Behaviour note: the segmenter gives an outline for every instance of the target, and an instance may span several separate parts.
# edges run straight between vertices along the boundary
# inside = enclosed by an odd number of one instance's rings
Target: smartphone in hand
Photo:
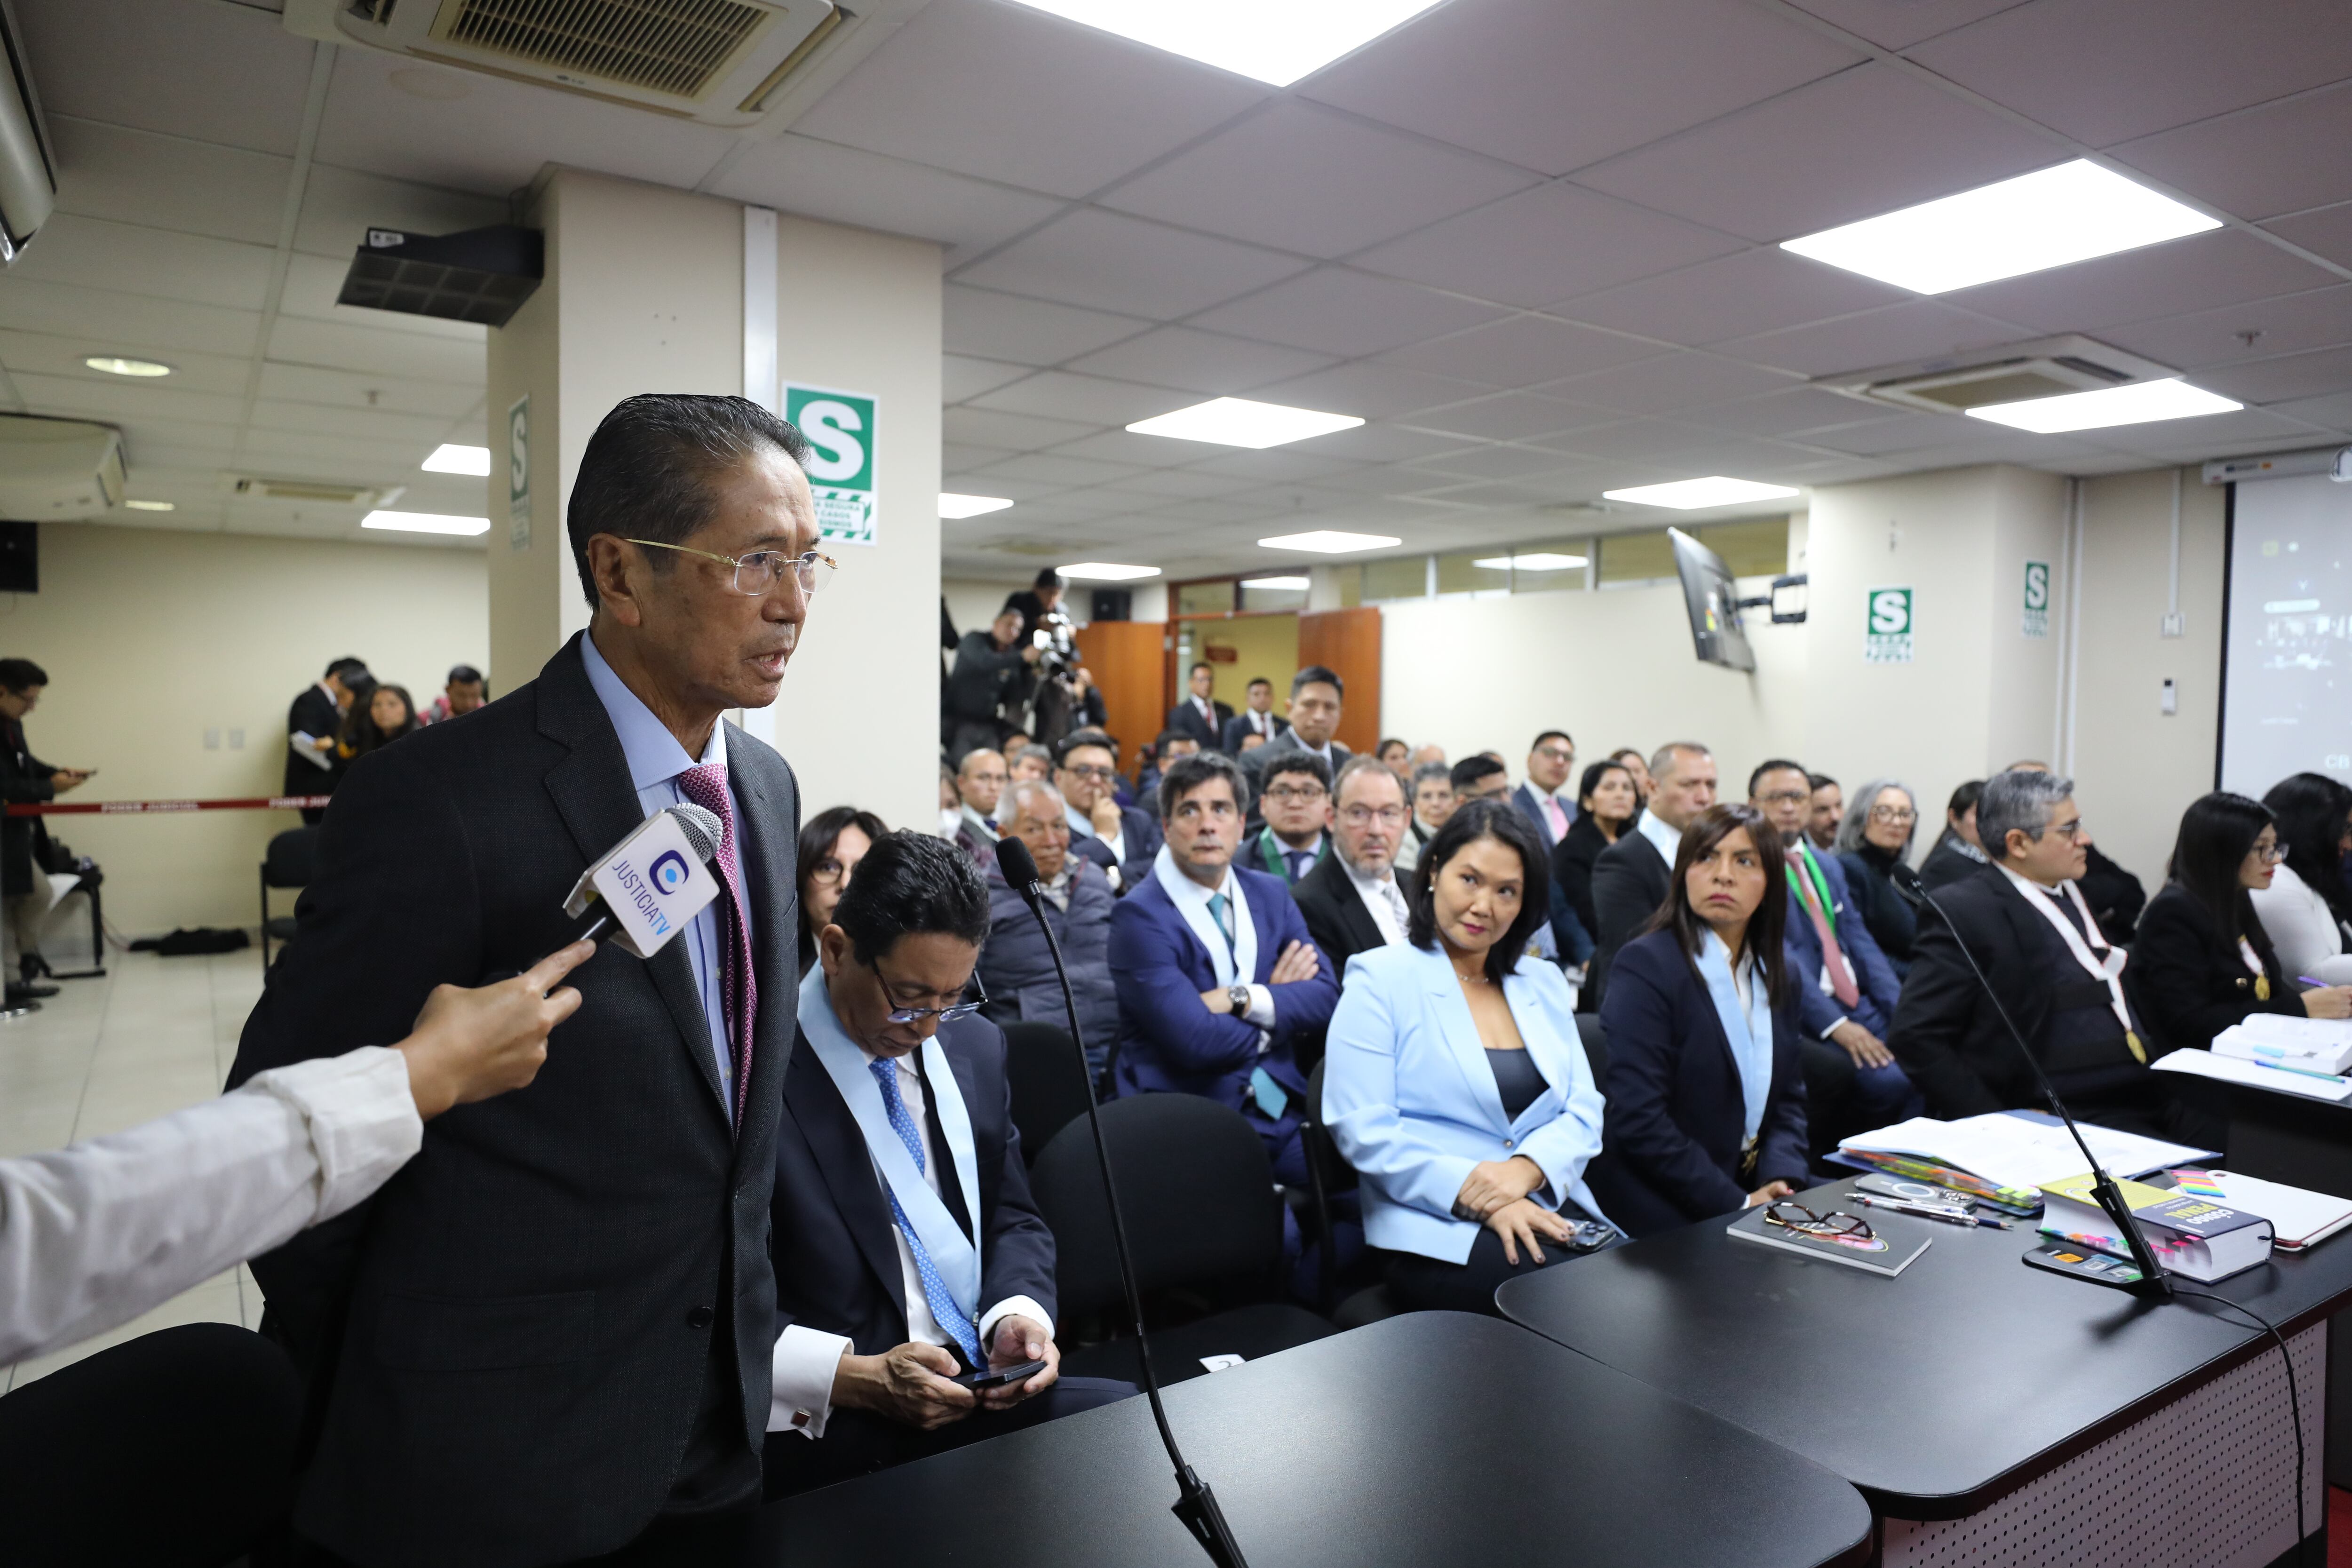
[[[958,1384],[980,1392],[1024,1382],[1045,1369],[1047,1363],[1040,1359],[997,1369],[983,1369],[961,1374],[950,1380]]]

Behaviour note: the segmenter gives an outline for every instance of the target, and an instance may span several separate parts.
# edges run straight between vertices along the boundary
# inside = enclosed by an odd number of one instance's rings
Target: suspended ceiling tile
[[[2352,347],[2336,347],[2213,369],[2200,374],[2199,384],[2242,402],[2265,404],[2328,395],[2352,389]]]
[[[1749,249],[1549,306],[1548,313],[1594,325],[1694,347],[1852,313],[1914,297],[1909,292],[1772,247]]]
[[[1198,316],[1194,325],[1304,349],[1349,357],[1370,354],[1496,319],[1506,312],[1497,307],[1349,268],[1325,266]]]
[[[481,405],[481,387],[445,382],[425,381],[270,362],[263,365],[258,395],[270,400],[425,416],[445,421],[467,414]]]
[[[278,15],[232,5],[180,5],[151,0],[20,0],[13,5],[45,113],[100,121],[290,157],[298,142],[315,46],[285,31]]]
[[[448,425],[450,416],[409,414],[383,408],[350,408],[310,401],[280,401],[263,399],[255,404],[253,427],[285,432],[312,433],[399,446],[409,454],[406,466],[417,464],[438,445]]]
[[[1719,353],[1812,377],[1901,363],[2036,335],[1923,299],[1856,315],[1716,345]]]
[[[1585,0],[1572,6],[1551,0],[1457,0],[1307,81],[1301,90],[1308,97],[1549,174],[1559,174],[1767,98],[1854,63],[1857,54],[1808,29],[1734,0]]]
[[[967,405],[945,409],[942,415],[942,436],[950,441],[1028,451],[1054,446],[1093,433],[1099,427],[1097,423],[1038,417],[1005,412],[979,409]]]
[[[1748,363],[1688,350],[1551,384],[1545,388],[1547,394],[1613,416],[1656,414],[1690,409],[1792,384],[1791,376]]]
[[[1540,186],[1433,226],[1356,258],[1360,267],[1497,302],[1536,307],[1742,248],[1736,239],[1577,185],[1558,184]]]
[[[1305,481],[1350,471],[1360,466],[1352,461],[1298,450],[1294,446],[1259,450],[1233,450],[1209,458],[1194,466],[1205,471],[1230,476],[1258,479],[1276,484]]]
[[[2226,228],[1938,296],[1945,303],[2049,332],[2097,331],[2111,325],[2320,288],[2336,280],[2333,275],[2252,234]]]
[[[144,418],[215,425],[234,425],[242,416],[242,400],[237,395],[194,390],[181,390],[113,378],[104,381],[12,371],[10,378],[31,413],[82,416],[110,423]]]
[[[942,402],[949,404],[959,403],[997,388],[1032,374],[1029,366],[950,353],[942,356]]]
[[[943,342],[949,352],[1032,365],[1053,365],[1145,331],[1150,323],[1132,317],[1117,315],[950,283],[943,291]]]
[[[794,127],[801,133],[1045,193],[1079,197],[1206,132],[1268,95],[1260,84],[1033,10],[980,0],[933,0],[822,99]]]
[[[27,279],[254,311],[261,310],[267,291],[272,255],[268,247],[136,226],[62,213],[53,216],[0,284]]]
[[[997,477],[1036,484],[1067,487],[1092,486],[1134,476],[1139,471],[1130,466],[1035,452],[1007,458],[973,477],[983,480]]]
[[[2019,5],[2021,0],[1940,0],[1935,5],[1921,5],[1918,0],[1792,0],[1798,8],[1881,47],[1896,50]]]
[[[2352,283],[2108,330],[2104,336],[2120,347],[2189,372],[2220,364],[2352,342]]]
[[[1860,456],[1877,457],[1926,449],[1947,450],[1972,445],[1989,449],[2010,443],[2019,433],[2007,427],[1958,415],[1921,414],[1905,415],[1867,424],[1806,433],[1802,438],[1806,445]]]
[[[1199,455],[1195,444],[1173,441],[1164,437],[1139,435],[1121,429],[1104,430],[1051,447],[1052,454],[1097,458],[1151,469],[1175,468],[1191,462]]]
[[[274,247],[280,226],[293,164],[288,158],[142,132],[100,122],[53,115],[50,123],[59,170],[58,209],[81,216],[252,244]]]
[[[1856,68],[1578,174],[1577,183],[1753,240],[1775,242],[1917,204],[2065,161],[2064,149],[1887,66],[1871,65]]]
[[[971,400],[973,408],[1078,421],[1124,425],[1170,412],[1197,400],[1187,394],[1061,371],[1045,371]]]
[[[1257,479],[1214,474],[1191,468],[1172,468],[1148,472],[1106,486],[1106,489],[1137,505],[1157,505],[1170,498],[1192,500],[1223,497],[1255,488]]]
[[[1292,444],[1291,449],[1316,456],[1326,456],[1369,463],[1398,461],[1458,447],[1459,439],[1449,436],[1433,435],[1399,424],[1373,423]]]
[[[1899,410],[1814,387],[1799,386],[1686,412],[1683,416],[1695,425],[1747,435],[1780,436],[1901,416]]]
[[[2352,202],[2319,210],[2271,220],[2262,226],[2285,239],[2344,267],[2352,268]]]
[[[1416,409],[1457,402],[1489,390],[1479,384],[1392,364],[1364,362],[1343,364],[1259,389],[1255,396],[1263,400],[1375,420],[1389,419]]]
[[[1531,316],[1510,319],[1395,351],[1382,356],[1382,362],[1502,387],[1519,388],[1659,356],[1665,352],[1656,344],[1545,317]]]
[[[1045,227],[958,273],[959,281],[1066,303],[1164,321],[1192,313],[1305,269],[1307,262],[1272,251],[1187,232],[1098,209],[1074,209]]]
[[[1434,475],[1479,479],[1519,479],[1586,467],[1582,459],[1571,455],[1546,448],[1503,444],[1488,444],[1427,458],[1410,466],[1414,469]]]
[[[2140,170],[2227,214],[2249,219],[2260,219],[2352,200],[2352,158],[2344,154],[2352,144],[2352,82],[2321,91],[2182,128],[2114,148],[2114,156],[2125,165]],[[2339,10],[2335,31],[2352,33],[2352,14]]]
[[[420,458],[419,440],[397,435],[383,438],[315,430],[257,426],[243,436],[238,469],[274,477],[318,479],[341,483],[368,484],[407,483],[415,473]]]
[[[450,338],[280,315],[272,328],[268,352],[271,361],[449,383],[479,389],[486,382],[486,344]]]
[[[1530,393],[1507,393],[1414,412],[1408,422],[1416,429],[1446,432],[1482,439],[1516,440],[1549,436],[1578,427],[1605,423],[1605,416],[1552,396]]]
[[[37,374],[87,382],[95,386],[144,386],[176,392],[210,393],[241,396],[249,373],[249,360],[232,356],[194,353],[177,353],[162,362],[173,366],[173,374],[160,378],[127,378],[88,367],[83,362],[89,355],[133,352],[135,346],[110,337],[8,331],[0,333],[0,362],[14,374]]]
[[[1636,459],[1688,447],[1710,435],[1704,428],[1676,421],[1653,418],[1628,420],[1571,431],[1543,443],[1582,457],[1612,459]]]
[[[803,136],[791,135],[753,146],[710,189],[714,195],[811,217],[936,241],[967,256],[997,245],[1054,216],[1065,204],[1055,199],[951,174],[927,165]]]
[[[260,319],[258,312],[175,302],[9,274],[0,278],[0,329],[37,331],[98,342],[115,342],[169,363],[175,353],[185,351],[227,355],[250,355],[255,347]]]
[[[2271,405],[2272,411],[2341,436],[2352,436],[2352,392],[2312,398],[2291,400]]]
[[[296,250],[330,258],[346,268],[371,226],[439,236],[507,222],[509,211],[504,199],[430,186],[373,174],[314,162],[306,186],[295,237]]]
[[[1162,327],[1072,362],[1069,369],[1207,394],[1230,395],[1315,370],[1334,363],[1331,356],[1187,327]]]

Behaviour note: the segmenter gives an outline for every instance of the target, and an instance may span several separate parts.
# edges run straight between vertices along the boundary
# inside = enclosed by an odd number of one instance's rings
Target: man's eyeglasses
[[[943,1008],[896,1007],[887,1015],[887,1021],[895,1024],[919,1023],[927,1019],[935,1019],[942,1026],[977,1014],[988,999],[983,986],[975,972],[971,983],[979,993],[974,1000],[958,1003]],[[876,963],[866,965],[883,984],[886,1000],[896,987]]]
[[[1361,827],[1376,821],[1385,826],[1402,826],[1405,814],[1403,808],[1398,806],[1374,807],[1359,805],[1347,807],[1340,814],[1343,820],[1352,826]]]
[[[1090,765],[1081,766],[1066,766],[1065,771],[1074,777],[1099,784],[1113,783],[1119,776],[1114,768],[1102,765]]]
[[[1538,748],[1535,754],[1554,762],[1571,765],[1576,758],[1573,752],[1556,747]]]
[[[1288,804],[1307,804],[1325,799],[1328,792],[1319,786],[1313,785],[1295,787],[1285,785],[1267,789],[1265,798]]]
[[[1767,805],[1792,804],[1809,802],[1811,798],[1810,791],[1792,790],[1769,793],[1757,797],[1760,803]]]
[[[756,551],[737,558],[671,543],[632,538],[625,541],[644,547],[667,550],[709,560],[732,568],[734,591],[748,596],[766,596],[790,573],[795,575],[803,595],[813,595],[828,582],[838,564],[831,558],[813,549],[795,557],[780,551]]]

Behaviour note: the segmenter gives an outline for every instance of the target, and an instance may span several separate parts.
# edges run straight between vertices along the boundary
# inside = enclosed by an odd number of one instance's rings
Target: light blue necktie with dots
[[[920,1237],[886,1181],[885,1185],[894,1220],[908,1243],[932,1315],[943,1330],[953,1336],[969,1366],[977,1370],[984,1367],[976,1324],[955,1301]],[[876,1059],[867,1065],[877,1081],[888,1121],[906,1147],[919,1173],[926,1168],[923,1142],[898,1091],[895,1061]]]

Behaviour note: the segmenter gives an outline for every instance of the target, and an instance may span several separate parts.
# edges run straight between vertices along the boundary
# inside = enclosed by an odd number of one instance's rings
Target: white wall
[[[943,577],[940,586],[950,615],[960,635],[989,626],[1009,595],[1021,590],[1021,582],[1000,582]]]
[[[382,679],[407,686],[421,705],[437,691],[453,663],[488,664],[486,585],[480,551],[59,524],[41,525],[42,592],[0,598],[0,651],[34,659],[52,680],[26,730],[36,754],[56,764],[101,770],[68,801],[267,796],[281,793],[289,704],[337,656],[360,655]],[[110,924],[134,937],[185,925],[252,926],[257,919],[257,866],[270,835],[300,825],[291,812],[227,811],[184,815],[51,817],[50,831],[106,868],[105,907]],[[220,750],[205,749],[206,729],[222,731]],[[246,731],[243,751],[228,746],[235,729]]]

